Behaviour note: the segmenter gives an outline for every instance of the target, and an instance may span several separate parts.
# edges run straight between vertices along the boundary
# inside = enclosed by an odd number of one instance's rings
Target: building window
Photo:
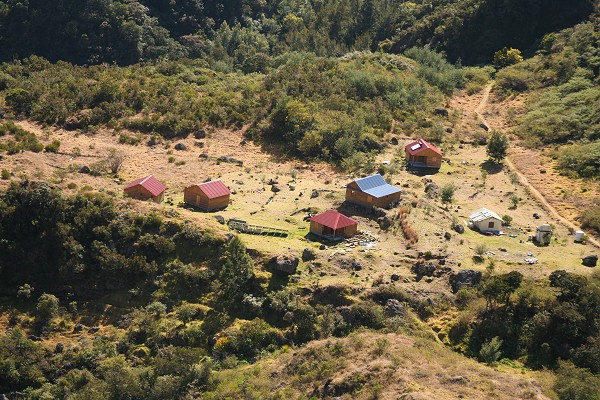
[[[493,221],[492,221],[488,223],[488,228],[494,228],[494,226],[495,222]]]

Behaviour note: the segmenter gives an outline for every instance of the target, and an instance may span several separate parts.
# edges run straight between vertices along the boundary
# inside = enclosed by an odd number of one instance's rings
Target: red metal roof
[[[152,175],[135,180],[129,183],[123,190],[126,190],[135,186],[140,185],[150,192],[152,196],[156,196],[166,190],[166,186]]]
[[[222,181],[218,180],[214,180],[216,181],[211,181],[196,185],[209,199],[212,199],[232,194],[231,193],[230,190],[224,185]]]
[[[349,226],[358,225],[358,222],[342,214],[335,210],[329,210],[321,214],[315,216],[311,218],[311,221],[314,221],[320,224],[335,230]]]
[[[412,155],[415,155],[426,149],[430,149],[432,150],[441,156],[442,156],[442,154],[440,150],[433,145],[429,143],[423,139],[418,139],[418,140],[408,144],[405,147],[407,152]]]

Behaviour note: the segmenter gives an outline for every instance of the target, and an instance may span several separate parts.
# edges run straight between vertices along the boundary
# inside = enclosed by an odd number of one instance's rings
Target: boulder
[[[388,299],[384,307],[384,312],[387,317],[407,316],[406,315],[406,310],[404,306],[399,300],[395,299]]]
[[[453,128],[449,127],[447,127],[446,130],[447,133],[451,133],[453,132]]]
[[[177,143],[174,147],[176,150],[183,151],[187,150],[187,146],[185,144],[181,143]]]
[[[281,191],[282,189],[281,185],[277,184],[272,184],[271,189],[272,192],[276,193]]]
[[[450,240],[451,239],[451,235],[450,233],[446,231],[444,234],[444,238],[447,240]]]
[[[416,280],[419,281],[423,276],[427,276],[429,277],[433,276],[436,268],[434,264],[431,262],[418,262],[412,266],[410,271],[416,275]]]
[[[462,224],[454,224],[452,228],[453,230],[460,234],[464,233],[465,228],[464,227]]]
[[[400,280],[400,276],[397,274],[392,274],[390,278],[392,282],[395,282]]]
[[[290,191],[295,191],[296,187],[296,185],[294,184],[290,184],[292,183],[288,184],[288,187]]]
[[[430,183],[426,184],[424,191],[431,196],[437,196],[439,192],[439,186],[434,183]]]
[[[597,265],[598,257],[597,255],[589,255],[589,256],[582,258],[582,264],[585,266],[590,267],[594,267]]]
[[[481,282],[482,276],[482,272],[474,270],[466,269],[468,270],[461,270],[456,274],[450,276],[450,284],[454,293],[455,293],[463,287],[466,286],[472,286],[476,285]]]
[[[78,333],[83,331],[84,327],[82,324],[76,324],[73,329],[73,333]]]
[[[206,138],[206,133],[204,129],[199,129],[194,132],[194,138],[197,139],[202,139]]]
[[[195,142],[194,144],[196,147],[203,148],[205,147],[205,143],[203,142]]]
[[[272,265],[275,271],[288,275],[291,275],[295,273],[299,262],[299,258],[293,255],[278,255],[280,256],[273,257],[270,262]]]
[[[448,110],[444,108],[435,108],[434,111],[434,115],[438,115],[447,117],[449,114]]]
[[[62,343],[57,343],[55,347],[55,353],[62,353],[64,350],[64,344]]]
[[[92,334],[96,333],[101,329],[98,327],[90,327],[87,332],[90,334]]]
[[[302,261],[304,261],[304,262],[313,260],[316,258],[316,254],[314,250],[310,248],[305,248],[302,253]]]
[[[386,216],[385,216],[377,219],[380,229],[385,231],[389,229],[391,225],[391,219]]]
[[[271,178],[267,183],[268,185],[272,185],[280,183],[278,181]]]
[[[533,218],[536,219],[540,219],[540,215],[537,213],[533,213]]]
[[[317,190],[313,189],[311,193],[310,199],[315,198],[319,196],[319,192]]]
[[[199,155],[199,158],[203,159],[207,159],[209,158],[208,154],[204,153],[203,153]]]
[[[486,131],[489,131],[489,127],[485,124],[484,123],[480,123],[479,126],[480,127]]]
[[[399,143],[397,138],[396,137],[392,137],[390,141],[392,145],[398,145],[398,143]]]
[[[219,222],[219,223],[224,225],[225,223],[225,218],[223,216],[219,215],[215,215],[214,217],[217,222]]]
[[[85,174],[89,174],[91,173],[91,169],[87,166],[84,166],[80,168],[79,173]]]

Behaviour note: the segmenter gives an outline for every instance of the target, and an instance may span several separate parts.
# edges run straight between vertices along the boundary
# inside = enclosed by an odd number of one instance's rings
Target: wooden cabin
[[[387,207],[395,203],[399,202],[402,190],[386,182],[380,174],[375,175],[355,180],[346,186],[346,201],[368,207]]]
[[[442,152],[434,146],[423,139],[418,140],[410,143],[405,146],[405,152],[407,165],[411,167],[424,168],[434,168],[438,169],[441,167],[442,159]]]
[[[470,216],[470,222],[472,226],[482,233],[496,233],[500,232],[502,225],[503,221],[496,213],[485,208],[481,208],[473,212]]]
[[[310,232],[316,235],[331,238],[347,238],[356,235],[358,230],[358,222],[342,214],[335,210],[329,210],[321,214],[315,216],[310,219]]]
[[[157,203],[162,203],[164,196],[164,191],[166,190],[166,186],[152,175],[147,176],[147,177],[136,179],[125,186],[124,190],[124,194],[129,197],[140,200],[151,200]]]
[[[212,211],[226,208],[229,205],[231,192],[224,184],[221,180],[216,180],[190,186],[184,189],[184,202],[189,205],[208,211]]]

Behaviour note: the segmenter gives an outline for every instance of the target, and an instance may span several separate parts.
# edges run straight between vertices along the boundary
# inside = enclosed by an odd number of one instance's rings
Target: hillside
[[[398,1],[393,0],[218,2],[207,0],[54,2],[0,0],[0,396],[10,399],[437,399],[481,399],[600,400],[600,275],[595,266],[600,245],[600,105],[600,18],[594,1],[503,1],[474,0]],[[183,189],[218,178],[231,192],[226,208],[208,212],[189,205]],[[338,210],[357,224],[358,234],[344,239],[319,236],[329,222],[311,217],[328,210]],[[127,183],[151,174],[167,187],[155,203],[126,196]],[[279,235],[254,235],[227,224],[232,220],[260,226]],[[433,153],[440,170],[409,165]],[[537,242],[538,228],[552,231],[547,243]]]

